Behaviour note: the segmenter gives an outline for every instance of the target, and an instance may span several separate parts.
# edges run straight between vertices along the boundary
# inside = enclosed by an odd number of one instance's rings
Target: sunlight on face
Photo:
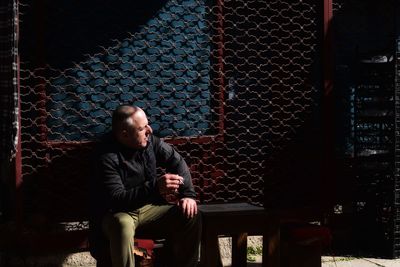
[[[149,135],[152,134],[152,129],[149,124],[148,121],[147,117],[144,111],[143,110],[139,110],[134,114],[133,114],[131,118],[132,122],[128,128],[127,131],[127,142],[130,147],[137,149],[141,149],[146,147],[149,139]]]

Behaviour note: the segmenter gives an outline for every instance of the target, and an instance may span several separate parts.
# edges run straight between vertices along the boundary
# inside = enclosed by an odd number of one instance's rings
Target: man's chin
[[[141,148],[143,149],[147,147],[148,146],[148,142],[146,140],[146,142],[141,144]]]
[[[133,148],[139,150],[145,149],[148,145],[148,142],[144,143],[138,143],[133,146],[130,146]]]

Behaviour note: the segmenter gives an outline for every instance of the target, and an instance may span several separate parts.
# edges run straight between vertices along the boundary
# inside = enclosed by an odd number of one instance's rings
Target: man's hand
[[[157,183],[159,191],[161,195],[167,195],[173,193],[177,193],[179,188],[183,183],[183,177],[180,176],[175,174],[164,174],[159,178]]]
[[[183,198],[181,199],[180,199],[178,204],[181,208],[184,214],[187,218],[193,218],[197,213],[197,204],[195,200],[190,198]]]

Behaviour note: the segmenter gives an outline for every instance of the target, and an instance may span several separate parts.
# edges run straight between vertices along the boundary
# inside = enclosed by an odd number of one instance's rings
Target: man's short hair
[[[124,130],[128,128],[128,126],[132,125],[133,122],[131,118],[133,114],[135,114],[140,108],[136,106],[124,105],[119,105],[114,111],[112,117],[112,132],[115,134],[119,133]]]

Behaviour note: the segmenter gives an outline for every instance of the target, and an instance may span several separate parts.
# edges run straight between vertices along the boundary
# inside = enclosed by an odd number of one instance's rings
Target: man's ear
[[[125,129],[121,131],[121,137],[122,137],[126,138],[128,135],[128,133],[126,129]]]

